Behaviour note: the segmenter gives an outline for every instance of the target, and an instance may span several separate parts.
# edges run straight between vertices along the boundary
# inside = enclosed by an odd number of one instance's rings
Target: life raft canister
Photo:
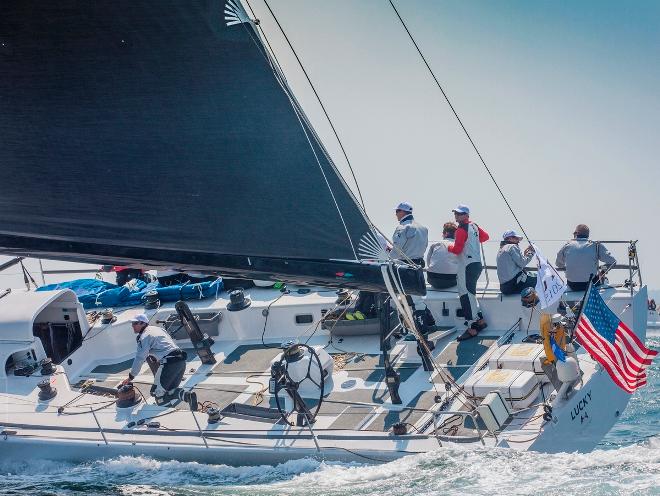
[[[540,318],[541,335],[543,339],[543,344],[546,357],[545,364],[555,363],[557,360],[551,345],[550,337],[554,334],[555,343],[564,351],[566,351],[566,340],[567,332],[563,325],[558,325],[553,328],[552,315],[545,313],[541,313]]]

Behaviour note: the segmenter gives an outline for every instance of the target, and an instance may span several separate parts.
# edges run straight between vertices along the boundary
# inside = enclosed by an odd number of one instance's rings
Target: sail
[[[172,0],[93,2],[79,0],[58,2],[3,2],[0,6],[0,250],[10,253],[92,262],[106,261],[200,268],[247,276],[280,276],[318,282],[352,277],[350,284],[359,287],[362,276],[371,283],[380,277],[376,267],[342,270],[360,261],[359,244],[373,235],[365,216],[282,80],[276,74],[255,29],[237,0],[183,2]]]

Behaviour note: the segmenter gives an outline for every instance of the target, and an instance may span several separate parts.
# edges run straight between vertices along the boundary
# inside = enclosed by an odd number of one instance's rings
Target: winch
[[[47,401],[53,398],[57,395],[57,389],[52,387],[49,379],[45,379],[38,383],[39,392],[38,397],[40,401]]]
[[[119,387],[117,393],[117,400],[116,404],[117,408],[128,408],[132,407],[136,405],[140,402],[140,398],[136,397],[136,391],[134,385],[130,382]]]
[[[40,372],[42,376],[50,375],[54,374],[56,370],[54,366],[51,358],[46,358],[41,361],[40,366],[41,364],[41,368]]]

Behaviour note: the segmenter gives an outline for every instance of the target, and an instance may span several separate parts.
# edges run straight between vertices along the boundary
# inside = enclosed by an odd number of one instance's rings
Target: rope
[[[262,345],[267,348],[279,348],[279,346],[271,346],[266,344],[264,340],[265,333],[269,316],[270,314],[270,309],[272,305],[283,297],[284,295],[289,294],[289,290],[285,290],[276,298],[270,302],[266,309],[264,325],[263,328],[261,338]]]
[[[257,377],[262,375],[260,374],[254,374],[249,376],[245,379],[247,383],[252,384],[257,384],[263,387],[255,393],[254,392],[253,406],[257,406],[262,403],[264,397],[264,393],[269,389],[269,385],[257,380],[249,380],[253,377]]]
[[[333,354],[332,357],[334,364],[334,369],[339,371],[340,370],[344,370],[348,362],[352,361],[358,354],[355,352],[346,352],[348,353]]]
[[[26,287],[29,291],[30,287],[30,283],[31,281],[35,288],[39,287],[38,286],[36,282],[27,269],[24,264],[22,260],[21,259],[20,264],[23,274],[24,282],[26,285]]]
[[[404,321],[408,321],[410,326],[410,331],[414,334],[417,339],[418,345],[424,348],[435,371],[442,380],[456,388],[454,393],[448,400],[458,399],[462,405],[468,408],[475,409],[476,405],[465,391],[462,386],[458,385],[450,374],[445,374],[436,363],[432,353],[427,344],[425,337],[420,334],[416,328],[412,312],[405,297],[400,302],[397,298],[392,298],[399,311],[400,316],[403,315]],[[385,270],[388,270],[392,277],[391,279],[397,287],[398,292],[405,296],[397,271],[396,276],[390,263]],[[442,396],[438,390],[435,381],[431,381],[432,385],[438,396]],[[461,397],[461,393],[465,393],[463,396],[468,403],[467,405]],[[386,285],[390,290],[391,286],[386,279]],[[384,278],[388,276],[385,272]],[[392,292],[396,297],[396,292]]]
[[[529,237],[499,185],[476,145],[440,83],[423,54],[417,43],[412,35],[403,19],[396,8],[392,0],[388,0],[412,42],[449,106],[477,155],[497,189],[521,230],[527,239],[531,242]]]

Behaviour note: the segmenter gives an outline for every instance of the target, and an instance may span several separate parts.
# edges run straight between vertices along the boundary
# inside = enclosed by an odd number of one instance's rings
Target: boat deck
[[[436,403],[436,397],[442,397],[446,386],[437,373],[430,382],[431,372],[424,371],[421,363],[416,360],[406,360],[402,353],[395,357],[393,365],[401,380],[399,392],[403,402],[399,405],[392,403],[385,381],[385,372],[376,336],[342,337],[341,344],[332,341],[324,347],[334,359],[334,372],[331,380],[327,381],[330,390],[325,396],[315,425],[319,428],[361,430],[379,432],[389,432],[394,424],[404,422],[420,433],[432,433],[432,423],[420,421]],[[271,363],[283,351],[273,343],[220,343],[221,352],[216,355],[218,362],[212,366],[202,365],[192,349],[187,349],[188,361],[182,387],[195,392],[202,407],[214,406],[223,411],[234,404],[268,408],[273,413],[278,413],[275,398],[268,391]],[[458,343],[454,340],[456,332],[452,330],[441,330],[429,336],[436,347],[434,354],[437,363],[457,379],[485,353],[499,336],[493,334]],[[132,361],[127,360],[111,364],[98,365],[80,376],[73,389],[80,392],[101,394],[108,388],[115,388],[128,374]],[[149,392],[154,377],[146,364],[133,382],[148,403],[154,403]],[[276,424],[277,419],[251,419]],[[187,404],[179,403],[175,408],[187,411]],[[316,405],[316,401],[308,398],[310,409]],[[280,392],[280,400],[282,404],[284,392]]]

